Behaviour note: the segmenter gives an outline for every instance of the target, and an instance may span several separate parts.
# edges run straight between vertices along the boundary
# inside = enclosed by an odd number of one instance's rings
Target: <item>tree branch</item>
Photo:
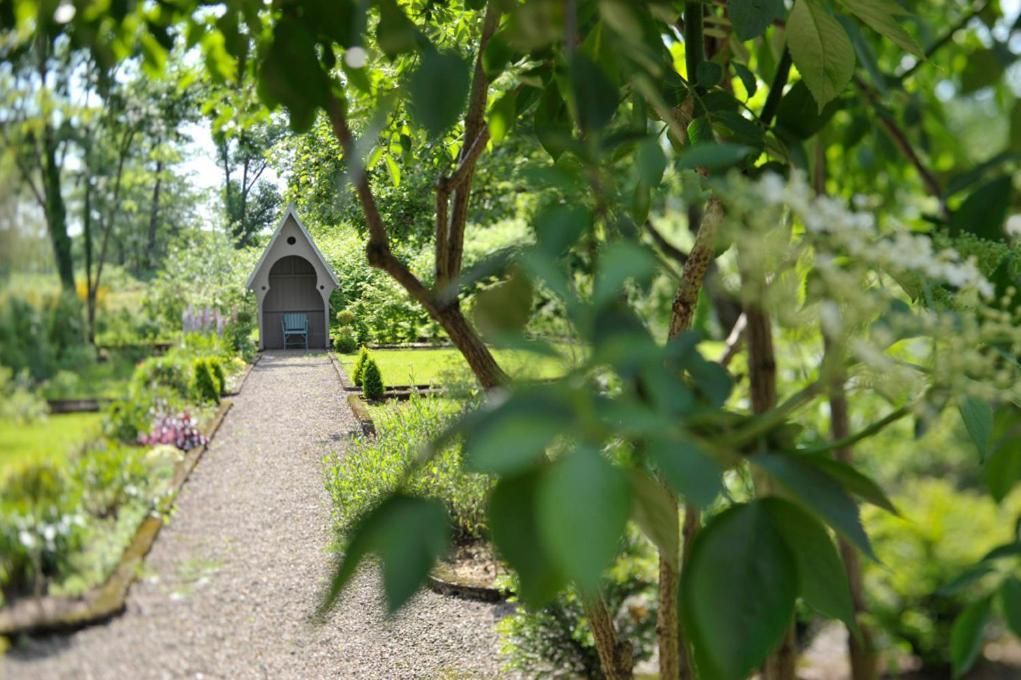
[[[950,43],[956,33],[966,27],[972,20],[980,15],[989,4],[990,0],[984,0],[971,11],[967,13],[931,44],[924,52],[924,59],[919,59],[907,69],[894,77],[897,83],[901,84],[910,77],[929,59],[941,48]]]
[[[870,104],[876,112],[884,129],[895,145],[913,166],[919,174],[928,194],[939,200],[943,214],[947,212],[942,189],[938,180],[917,154],[903,131],[892,117],[884,111],[873,88],[856,75],[854,79],[855,84],[863,93]]]
[[[472,178],[477,158],[485,145],[484,141],[476,151],[475,146],[486,132],[483,119],[488,93],[489,82],[483,66],[483,54],[499,22],[500,12],[497,2],[488,2],[486,9],[476,57],[474,74],[464,126],[464,141],[459,155],[460,165],[457,173],[461,178],[453,191],[452,205],[449,222],[443,225],[437,224],[438,229],[447,229],[446,251],[443,255],[442,283],[458,275],[462,264],[464,233],[467,220]]]
[[[764,126],[768,128],[771,124],[778,110],[784,88],[788,80],[791,67],[793,62],[789,49],[785,46],[765,103],[759,117]]]

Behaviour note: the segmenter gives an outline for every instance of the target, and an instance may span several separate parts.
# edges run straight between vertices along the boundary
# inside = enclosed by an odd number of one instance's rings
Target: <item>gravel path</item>
[[[147,560],[143,577],[132,589],[125,615],[74,634],[24,640],[0,660],[0,678],[357,678],[484,677],[498,674],[500,663],[493,625],[505,611],[501,606],[457,600],[423,591],[393,620],[386,619],[376,570],[364,569],[327,623],[316,627],[307,621],[328,576],[330,532],[329,501],[322,484],[321,463],[323,452],[340,449],[356,425],[329,360],[323,353],[267,353],[254,369],[211,446],[181,492],[173,519],[163,530]]]

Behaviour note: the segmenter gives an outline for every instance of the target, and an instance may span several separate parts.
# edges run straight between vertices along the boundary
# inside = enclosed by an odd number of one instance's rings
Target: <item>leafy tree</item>
[[[631,518],[660,549],[659,652],[661,677],[741,678],[761,667],[766,678],[793,678],[796,653],[792,616],[798,599],[856,632],[864,629],[857,559],[875,557],[859,518],[859,501],[896,511],[877,484],[854,466],[851,448],[905,417],[919,421],[956,404],[986,457],[989,491],[999,500],[1018,482],[1017,412],[1017,273],[1008,256],[993,253],[1017,199],[1013,184],[1016,134],[1002,124],[1018,107],[1000,75],[1016,58],[1008,43],[1017,30],[994,4],[919,3],[912,16],[889,0],[700,3],[551,0],[431,3],[235,0],[213,14],[190,0],[178,0],[154,15],[138,5],[139,25],[156,37],[179,25],[203,52],[209,76],[227,83],[243,68],[258,75],[258,94],[269,109],[284,105],[296,132],[328,124],[365,222],[368,261],[389,274],[443,327],[485,388],[501,387],[501,398],[460,421],[467,468],[499,479],[488,507],[495,544],[518,575],[525,604],[539,607],[566,586],[577,589],[592,626],[603,672],[610,679],[632,675],[632,650],[613,625],[600,592],[600,578]],[[365,555],[381,556],[388,605],[394,610],[412,596],[450,540],[445,511],[439,503],[396,493],[363,518],[348,544],[323,607],[332,606]],[[528,188],[545,198],[533,220],[537,241],[464,273],[463,251],[479,159],[511,132],[532,137],[549,156],[529,167]],[[552,348],[521,335],[537,288],[555,296],[590,356],[564,379],[545,385],[512,385],[458,305],[463,285],[492,274],[502,279],[478,298],[475,318],[492,339],[546,353]],[[382,210],[373,153],[392,176],[406,145],[418,163],[435,163],[437,178],[431,200],[435,269],[431,286],[394,253],[392,216]],[[962,94],[991,93],[1002,134],[976,147],[952,133],[952,109],[934,94],[947,86]],[[721,361],[707,359],[695,328],[704,283],[715,267],[719,292],[741,310]],[[953,656],[959,673],[973,663],[994,600],[987,596],[965,612],[953,633]],[[673,285],[666,337],[654,335],[633,304],[659,275]],[[852,431],[853,381],[890,401],[888,414]],[[823,398],[830,401],[831,436],[811,438],[800,430],[806,409]],[[987,246],[986,271],[935,242],[967,235]],[[877,676],[866,630],[848,649],[856,678]],[[781,365],[776,344],[789,337],[819,345],[809,360]],[[1008,621],[1016,617],[1017,587],[1005,578],[995,600]],[[735,378],[724,366],[744,345],[748,381],[734,399]],[[691,234],[667,234],[656,216],[680,207]],[[855,192],[876,198],[867,211],[850,208]],[[1016,542],[989,559],[1016,558]]]

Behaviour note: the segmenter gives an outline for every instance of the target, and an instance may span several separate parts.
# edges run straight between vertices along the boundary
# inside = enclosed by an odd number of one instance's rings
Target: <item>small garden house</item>
[[[293,205],[289,205],[247,282],[247,288],[256,293],[260,336],[260,349],[309,348],[329,348],[329,297],[340,284],[307,230],[298,218]]]

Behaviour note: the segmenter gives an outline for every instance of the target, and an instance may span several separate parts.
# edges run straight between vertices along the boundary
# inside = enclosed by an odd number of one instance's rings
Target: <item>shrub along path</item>
[[[21,641],[0,662],[0,678],[326,678],[480,677],[498,673],[497,638],[492,628],[505,609],[498,605],[461,601],[424,591],[393,620],[386,618],[377,572],[365,569],[325,624],[318,626],[307,622],[329,574],[331,531],[329,501],[322,482],[322,454],[337,449],[356,426],[333,367],[324,353],[268,353],[256,366],[212,444],[180,494],[176,512],[147,559],[142,579],[132,588],[126,613],[110,622],[74,633]]]

